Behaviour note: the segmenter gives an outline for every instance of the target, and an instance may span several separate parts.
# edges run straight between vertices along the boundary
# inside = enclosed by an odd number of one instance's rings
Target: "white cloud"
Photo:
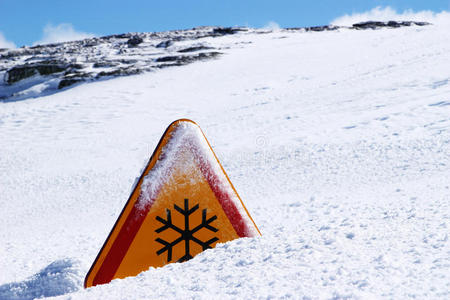
[[[0,48],[16,48],[16,45],[12,42],[7,40],[4,36],[2,32],[0,32]]]
[[[95,35],[91,33],[80,32],[75,30],[71,24],[64,23],[54,26],[51,24],[46,25],[43,30],[43,35],[42,39],[33,43],[33,45],[55,43],[78,40],[94,37]]]
[[[263,28],[263,29],[267,30],[276,31],[280,30],[281,26],[280,28],[279,24],[273,21],[271,21],[267,23]]]
[[[388,6],[386,7],[376,7],[369,11],[364,12],[360,13],[354,13],[350,15],[345,15],[337,18],[330,22],[334,25],[345,26],[349,26],[355,23],[367,21],[391,21],[389,20],[398,21],[422,21],[429,22],[435,24],[450,24],[450,12],[444,11],[438,13],[430,11],[421,11],[415,12],[409,9],[402,12],[398,12],[394,9]]]

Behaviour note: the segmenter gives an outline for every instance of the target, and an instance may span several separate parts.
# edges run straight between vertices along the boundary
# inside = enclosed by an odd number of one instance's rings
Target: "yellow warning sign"
[[[135,275],[151,267],[159,267],[171,262],[183,262],[203,251],[214,247],[217,243],[221,243],[241,237],[252,237],[261,235],[225,172],[216,157],[204,135],[196,123],[185,118],[172,123],[165,132],[109,236],[104,244],[85,279],[85,287],[106,283],[116,278],[122,278]]]

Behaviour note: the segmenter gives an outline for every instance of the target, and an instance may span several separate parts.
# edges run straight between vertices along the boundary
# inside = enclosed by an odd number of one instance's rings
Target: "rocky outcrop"
[[[97,79],[138,74],[144,72],[174,66],[179,66],[199,61],[216,58],[220,53],[216,48],[199,39],[207,37],[216,37],[222,35],[235,34],[239,31],[235,28],[201,27],[196,29],[153,33],[131,33],[112,35],[71,42],[25,47],[13,50],[7,49],[0,51],[0,100],[14,99],[15,95],[22,95],[22,90],[26,90],[34,85],[57,80],[56,84],[49,84],[43,88],[63,89],[79,83],[97,80]],[[175,42],[183,42],[182,46],[176,46]]]
[[[183,65],[197,61],[205,60],[217,57],[222,53],[218,52],[208,52],[206,53],[202,53],[194,55],[183,55],[169,56],[161,57],[156,59],[156,62],[161,63],[163,63],[158,65],[158,68],[163,68],[171,66],[179,66]]]
[[[93,81],[103,78],[132,75],[163,68],[186,65],[191,63],[218,58],[224,50],[233,47],[244,47],[245,42],[219,39],[220,36],[242,34],[266,34],[272,31],[265,29],[255,29],[236,27],[198,27],[193,29],[148,33],[127,33],[91,38],[79,41],[41,45],[16,49],[0,49],[0,101],[19,99],[17,95],[25,99],[24,92],[35,85],[51,82],[45,85],[44,89],[54,89],[53,92],[72,86],[78,83]],[[430,25],[429,23],[408,21],[398,22],[394,21],[386,22],[369,21],[355,24],[349,27],[342,27],[330,25],[281,29],[282,32],[312,32],[331,31],[343,29],[360,30]]]
[[[41,62],[33,63],[27,63],[23,65],[13,67],[6,72],[5,79],[5,83],[11,84],[35,75],[40,75],[44,76],[62,72],[64,71],[69,72],[78,69],[82,69],[82,66],[78,64],[71,64],[63,63],[58,61],[50,60],[46,60]]]
[[[340,29],[363,30],[371,29],[392,28],[407,27],[415,25],[415,26],[419,26],[432,25],[427,22],[403,21],[398,22],[396,21],[390,21],[386,22],[376,21],[368,21],[364,22],[356,23],[351,26],[341,26],[327,25],[323,26],[303,27],[296,27],[286,28],[286,30],[291,31],[319,32],[324,31],[331,31]]]
[[[175,43],[171,40],[166,40],[164,41],[163,41],[157,44],[156,47],[157,48],[167,48],[173,45]]]
[[[329,31],[336,30],[340,27],[337,26],[328,25],[324,26],[320,26],[306,27],[303,29],[307,32],[310,31],[320,32],[321,31]]]
[[[202,46],[195,46],[182,49],[177,51],[177,52],[182,53],[195,52],[203,50],[208,50],[213,49],[215,48],[211,47],[200,45]]]
[[[249,30],[245,28],[223,27],[213,28],[212,35],[214,36],[218,36],[234,34],[241,32],[244,32]]]
[[[143,41],[143,40],[140,36],[136,35],[132,36],[127,42],[128,46],[131,47],[135,47],[142,43]]]
[[[366,21],[368,22],[363,22],[357,23],[352,25],[351,29],[378,29],[388,27],[392,28],[396,28],[415,25],[420,26],[431,25],[430,23],[426,22],[404,21],[399,22],[395,21],[382,22],[376,21]]]

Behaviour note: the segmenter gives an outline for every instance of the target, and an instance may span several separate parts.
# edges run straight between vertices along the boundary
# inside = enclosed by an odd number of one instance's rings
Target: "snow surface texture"
[[[45,97],[1,104],[0,113],[0,204],[0,299],[22,299],[60,295],[58,299],[109,299],[188,298],[251,299],[260,298],[333,299],[358,298],[418,299],[450,298],[450,249],[449,244],[450,192],[450,34],[447,27],[436,25],[364,31],[338,30],[323,32],[282,31],[265,34],[226,35],[220,38],[222,43],[242,43],[245,47],[225,49],[220,59],[139,75],[86,84]],[[85,290],[82,281],[125,203],[134,181],[147,161],[167,125],[181,117],[193,119],[201,126],[262,234],[261,238],[246,238],[219,245],[198,255],[188,262],[149,270],[139,275]]]

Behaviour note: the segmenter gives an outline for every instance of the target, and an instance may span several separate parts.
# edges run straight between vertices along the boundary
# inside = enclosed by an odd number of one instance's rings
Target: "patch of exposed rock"
[[[404,21],[399,22],[395,21],[384,22],[372,21],[368,21],[366,22],[362,22],[354,24],[351,28],[354,29],[374,29],[387,28],[385,27],[392,28],[407,27],[415,25],[418,26],[432,25],[430,23],[426,22]]]

